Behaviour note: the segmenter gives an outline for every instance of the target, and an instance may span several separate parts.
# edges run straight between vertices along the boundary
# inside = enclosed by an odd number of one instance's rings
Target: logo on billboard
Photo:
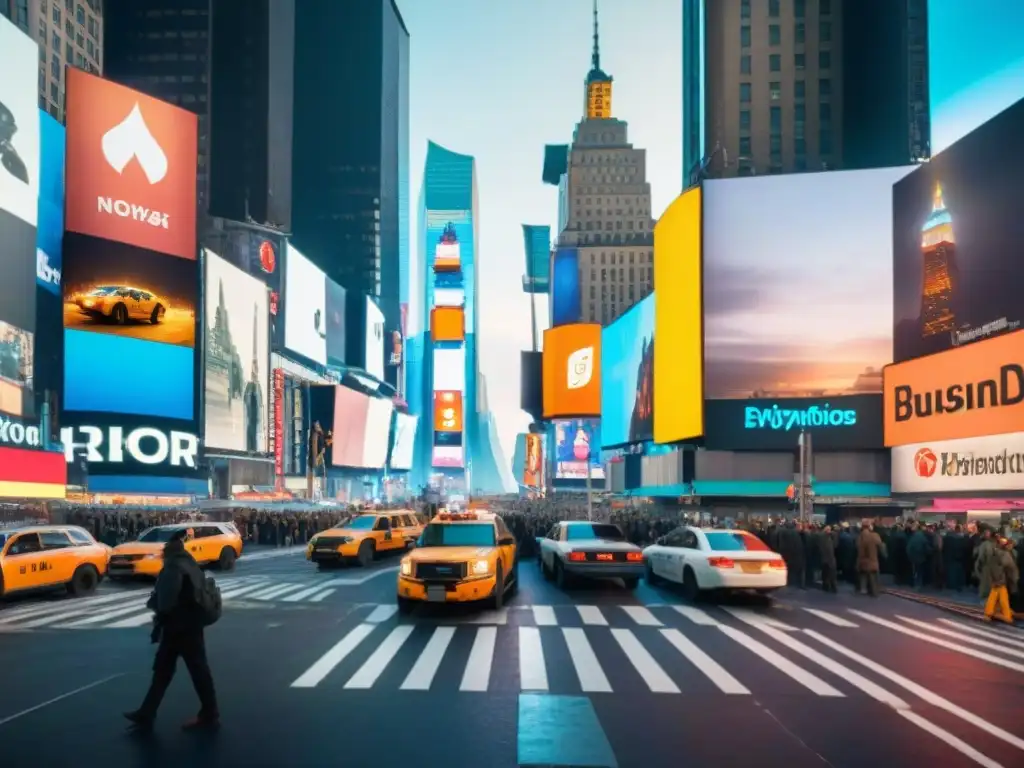
[[[570,354],[567,360],[567,388],[571,390],[584,388],[591,382],[593,375],[593,347],[584,347]]]
[[[61,281],[61,270],[50,266],[49,256],[41,249],[37,248],[36,273],[37,279],[44,284],[59,286]]]
[[[259,247],[259,255],[260,267],[265,273],[272,274],[276,268],[276,256],[274,248],[271,242],[264,240]]]
[[[929,448],[923,448],[916,451],[913,462],[915,472],[919,477],[928,478],[933,476],[937,467],[938,463],[937,459],[933,451]]]
[[[744,413],[744,429],[763,429],[777,431],[789,431],[796,429],[853,426],[857,425],[857,412],[852,409],[831,409],[829,403],[819,406],[813,406],[801,409],[793,409],[781,408],[776,404],[770,407],[746,407]]]
[[[151,185],[161,182],[166,176],[168,171],[168,158],[148,127],[142,115],[139,103],[137,102],[122,122],[112,128],[103,135],[101,142],[102,152],[109,165],[119,174],[123,174],[124,170],[132,159],[136,159]]]
[[[86,461],[90,463],[122,463],[129,459],[144,465],[154,465],[167,464],[172,467],[197,468],[200,438],[189,433],[176,431],[167,432],[149,427],[142,427],[126,432],[122,427],[101,428],[92,426],[62,427],[61,436],[67,462],[72,463],[79,452],[84,452]]]
[[[0,414],[0,444],[36,448],[41,446],[39,427],[32,425],[25,425],[18,421],[13,420]]]

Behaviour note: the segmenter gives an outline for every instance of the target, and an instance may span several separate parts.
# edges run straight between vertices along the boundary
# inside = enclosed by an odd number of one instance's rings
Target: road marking
[[[395,573],[399,570],[399,566],[395,566],[374,571],[365,576],[357,578],[338,578],[323,582],[322,586],[355,586],[363,584],[382,575],[390,573]]]
[[[113,594],[80,599],[66,598],[44,604],[36,604],[0,610],[0,624],[7,624],[19,621],[23,619],[50,613],[58,613],[81,608],[91,608],[98,605],[138,598],[138,593],[145,590],[130,590]]]
[[[534,620],[537,626],[557,626],[558,622],[553,606],[540,606],[534,605],[532,609]]]
[[[941,627],[937,627],[925,622],[897,615],[896,617],[913,626],[947,637],[953,638],[967,644],[1003,653],[1018,658],[1024,658],[1024,651],[1016,650],[986,639],[979,639],[968,634]]]
[[[985,768],[1003,768],[1001,764],[989,758],[962,740],[936,725],[914,712],[907,710],[902,710],[898,713],[907,720],[949,746],[955,749]]]
[[[820,678],[800,668],[768,647],[741,631],[726,625],[719,625],[719,631],[745,647],[766,662],[812,692],[820,696],[842,698],[844,694]]]
[[[397,605],[391,604],[382,604],[376,606],[365,621],[369,623],[382,623],[393,617],[398,611]]]
[[[367,689],[371,688],[408,639],[414,630],[414,625],[399,625],[382,641],[374,652],[345,685],[345,689]]]
[[[292,590],[292,589],[301,587],[301,584],[296,584],[288,583],[281,585],[282,584],[275,585],[270,588],[248,596],[248,599],[259,600],[265,600]]]
[[[637,624],[641,626],[663,626],[662,622],[660,622],[648,608],[641,606],[621,606],[622,610]]]
[[[105,626],[105,628],[119,629],[124,628],[132,628],[141,626],[152,623],[153,619],[153,614],[147,609],[144,613],[121,620]]]
[[[290,685],[294,688],[314,688],[324,679],[363,641],[373,632],[377,625],[362,623],[353,629]]]
[[[1024,665],[987,654],[972,648],[962,646],[903,626],[855,609],[850,609],[850,612],[866,620],[904,634],[962,654],[970,656],[992,664],[1024,673]]]
[[[520,686],[522,691],[549,691],[549,686],[540,631],[539,627],[520,626],[519,631],[519,643],[518,647],[520,674]]]
[[[470,618],[466,623],[475,624],[500,625],[507,625],[508,621],[508,607],[503,607],[499,609],[491,609],[485,610]]]
[[[258,590],[263,589],[265,585],[261,583],[262,584],[244,586],[240,588],[232,588],[222,593],[222,601],[231,600]]]
[[[719,626],[720,622],[713,618],[708,614],[702,610],[690,606],[674,605],[673,609],[697,625],[714,627]]]
[[[315,594],[323,589],[323,584],[318,584],[318,585],[304,589],[298,592],[293,593],[282,598],[283,602],[299,602]]]
[[[117,673],[62,694],[48,700],[6,717],[0,720],[0,726],[1,726],[53,704],[88,690],[99,686],[121,676],[125,673]]]
[[[140,611],[146,610],[146,606],[147,600],[142,600],[134,604],[103,612],[99,614],[90,615],[85,618],[75,620],[71,622],[52,625],[52,628],[61,629],[72,629],[95,625],[106,621]]]
[[[424,691],[429,690],[431,685],[455,632],[455,627],[437,627],[400,688],[406,690],[417,690]]]
[[[885,678],[938,709],[942,709],[987,733],[1019,749],[1024,751],[1024,739],[1019,737],[960,707],[930,690],[863,655],[857,653],[813,630],[804,630],[805,634],[840,654],[860,664],[881,677]]]
[[[598,607],[586,605],[578,605],[576,608],[579,615],[584,624],[589,625],[608,626],[608,622]]]
[[[572,661],[582,691],[586,693],[604,693],[613,691],[610,684],[582,628],[562,628],[562,633]]]
[[[486,692],[488,688],[497,633],[496,627],[481,627],[476,630],[476,635],[460,686],[460,691]]]
[[[519,698],[517,738],[517,764],[525,766],[587,766],[591,768],[617,768],[616,758],[589,697],[522,694]]]
[[[857,624],[838,616],[832,614],[823,610],[805,607],[803,610],[835,626],[847,628],[858,628]]]
[[[621,648],[632,665],[644,680],[653,693],[680,693],[680,690],[647,650],[642,645],[630,629],[611,629],[612,635]]]
[[[960,631],[979,636],[995,639],[1012,646],[1024,648],[1024,641],[1014,639],[1001,632],[985,628],[981,628],[967,625],[962,622],[944,618],[938,620],[946,624],[955,627]]]
[[[328,588],[310,598],[309,602],[320,602],[335,592],[336,590],[332,588]]]
[[[727,607],[723,609],[736,618],[746,623],[766,626],[770,626],[781,631],[792,632],[800,631],[795,627],[791,626],[771,617],[765,615],[748,609],[740,608],[729,608]]]
[[[676,629],[661,629],[661,634],[700,671],[724,693],[729,694],[750,694],[750,691],[716,661]]]

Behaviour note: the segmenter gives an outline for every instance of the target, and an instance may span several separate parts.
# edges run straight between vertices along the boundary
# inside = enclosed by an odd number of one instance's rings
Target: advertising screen
[[[461,260],[460,247],[459,243],[454,241],[454,229],[451,230],[452,241],[443,241],[437,244],[435,248],[434,261],[434,269],[437,271],[454,271],[460,269],[461,265]]]
[[[1024,26],[1024,5],[1016,0],[978,0],[969,4],[956,0],[929,0],[927,9],[929,70],[928,87],[931,109],[931,141],[933,157],[976,127],[1018,100],[1024,93],[1024,39],[1019,32]]]
[[[705,403],[706,432],[704,442],[708,450],[727,450],[796,451],[802,430],[811,436],[813,449],[821,451],[877,450],[883,447],[882,420],[882,395],[874,394],[823,398],[765,398],[742,400],[716,400]]]
[[[461,288],[436,288],[434,291],[434,305],[438,307],[463,307],[465,304],[465,290]]]
[[[523,485],[529,488],[539,488],[543,482],[543,446],[542,435],[529,432],[526,436],[526,453],[524,465]]]
[[[881,392],[881,367],[892,360],[891,297],[884,288],[892,280],[892,188],[911,168],[886,168],[869,170],[795,174],[711,181],[704,185],[703,261],[705,398],[712,399],[828,397]]]
[[[464,416],[463,411],[463,400],[462,393],[458,391],[434,391],[434,432],[462,432]]]
[[[895,493],[1001,492],[1024,490],[1024,434],[1015,433],[957,440],[928,442],[894,447],[891,452],[891,489]]]
[[[33,228],[37,221],[37,201],[40,190],[40,122],[38,108],[38,86],[39,49],[35,40],[23,32],[8,19],[0,15],[0,62],[4,75],[0,80],[0,211],[5,211]]]
[[[574,248],[559,248],[554,252],[550,290],[552,326],[578,323],[581,318],[581,295],[578,258],[578,251]]]
[[[30,417],[34,411],[34,334],[0,320],[0,412],[19,417]]]
[[[358,466],[370,469],[383,469],[386,463],[391,433],[391,419],[393,411],[393,405],[391,401],[383,398],[370,398],[367,409],[367,422],[364,434],[364,442],[362,460]]]
[[[41,147],[39,192],[36,241],[36,283],[57,297],[61,296],[62,243],[64,228],[64,187],[65,129],[58,121],[43,110],[39,110]]]
[[[431,312],[431,337],[434,342],[461,342],[465,340],[464,312],[461,308],[451,307],[436,307]]]
[[[334,391],[333,439],[331,456],[333,466],[362,468],[366,445],[366,435],[369,418],[370,400],[369,396],[344,386],[335,386]]]
[[[947,150],[897,183],[893,191],[893,337],[894,363],[968,344],[1020,328],[1024,315],[1024,300],[1018,287],[1024,282],[1024,262],[1011,244],[1024,243],[1024,211],[1017,192],[1024,174],[1024,99],[950,146]]]
[[[885,405],[885,445],[889,447],[933,441],[941,441],[1024,431],[1024,329],[937,354],[886,366],[883,372]]]
[[[62,278],[64,342],[64,410],[131,414],[191,421],[194,417],[194,354],[196,326],[197,263],[130,245],[67,232],[64,238],[64,261]]]
[[[66,230],[116,241],[191,260],[197,259],[196,217],[197,117],[194,113],[70,66],[66,75]]]
[[[0,447],[0,498],[33,499],[64,499],[66,495],[67,469],[64,453],[60,453],[4,447]]]
[[[406,471],[412,468],[414,453],[416,433],[418,424],[418,417],[402,413],[396,413],[394,437],[392,443],[389,465],[392,470]]]
[[[269,379],[268,290],[265,284],[230,264],[211,251],[205,250],[206,285],[205,330],[205,445],[210,448],[260,453],[268,452],[268,432],[269,428],[268,393]]]
[[[438,391],[449,391],[466,392],[466,359],[465,348],[457,349],[434,349],[433,354],[433,390]]]
[[[575,419],[554,422],[555,462],[555,479],[566,479],[583,480],[587,478],[588,465],[591,479],[604,479],[604,470],[601,461],[601,421],[594,419]]]
[[[601,338],[601,326],[597,324],[572,324],[545,330],[543,342],[543,402],[544,419],[581,416],[596,417],[601,415],[601,371],[602,361]]]
[[[328,322],[326,303],[327,281],[324,273],[290,243],[287,247],[285,287],[285,347],[320,365],[327,365],[327,342]]]
[[[380,380],[384,379],[385,368],[384,355],[384,315],[372,298],[366,296],[366,323],[365,356],[364,369],[371,375]]]
[[[344,288],[328,278],[326,282],[326,307],[327,329],[326,354],[328,363],[337,366],[344,366],[346,362],[346,292]]]
[[[654,418],[653,437],[657,443],[669,443],[701,436],[704,431],[703,411],[704,379],[702,271],[701,267],[702,189],[697,187],[678,197],[666,210],[656,224],[654,232],[654,281],[658,288],[654,297]]]
[[[432,467],[437,468],[443,468],[460,469],[464,467],[464,450],[462,446],[434,446],[432,456]]]
[[[67,463],[74,464],[84,461],[90,476],[115,477],[132,477],[136,476],[197,479],[206,477],[205,469],[200,469],[200,439],[194,432],[192,422],[108,414],[65,413],[62,418],[61,437]]]
[[[651,294],[602,330],[600,378],[602,438],[606,446],[647,441],[653,439],[654,417],[654,352],[655,296]]]

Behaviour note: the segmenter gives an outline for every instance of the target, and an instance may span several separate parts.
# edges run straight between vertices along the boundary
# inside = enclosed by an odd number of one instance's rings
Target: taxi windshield
[[[165,543],[171,540],[174,536],[179,534],[184,529],[180,528],[169,528],[159,527],[157,528],[151,528],[143,532],[138,539],[139,542],[148,543]]]
[[[419,546],[426,547],[453,546],[467,546],[490,547],[495,546],[495,532],[493,523],[458,523],[454,524],[432,523],[425,527]]]
[[[89,295],[96,296],[108,296],[115,295],[121,288],[118,286],[100,286],[91,291]]]
[[[370,530],[373,528],[376,518],[374,515],[362,515],[354,518],[343,526],[345,529],[356,530]]]

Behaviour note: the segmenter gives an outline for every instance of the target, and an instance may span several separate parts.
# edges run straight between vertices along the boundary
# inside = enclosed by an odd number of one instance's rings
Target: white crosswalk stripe
[[[481,627],[476,630],[476,636],[465,669],[460,686],[461,691],[487,692],[488,688],[497,636],[497,629],[493,627]]]
[[[857,628],[857,624],[846,619],[823,610],[804,607],[803,610],[835,626],[849,628]]]

